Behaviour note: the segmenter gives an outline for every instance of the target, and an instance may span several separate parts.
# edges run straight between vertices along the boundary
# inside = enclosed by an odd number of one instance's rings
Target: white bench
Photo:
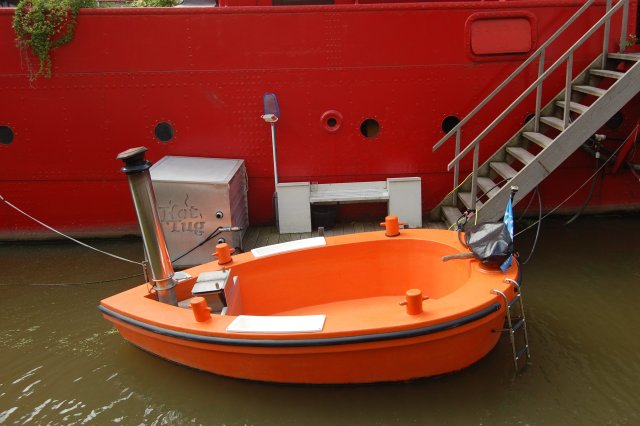
[[[385,181],[357,182],[326,184],[313,184],[306,182],[278,183],[277,188],[279,233],[290,233],[311,232],[311,204],[332,203],[386,202],[388,214],[398,216],[400,221],[413,228],[422,227],[421,180],[418,176],[404,178],[390,178]]]

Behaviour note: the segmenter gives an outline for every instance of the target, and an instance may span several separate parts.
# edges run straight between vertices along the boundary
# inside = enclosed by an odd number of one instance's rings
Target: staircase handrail
[[[579,48],[588,38],[604,24],[608,22],[612,15],[629,2],[629,0],[621,0],[614,6],[600,19],[577,41],[550,67],[515,100],[482,132],[464,149],[459,153],[455,157],[447,166],[447,170],[449,170],[478,145],[481,140],[492,130],[524,99],[543,81],[553,72]],[[603,41],[606,45],[607,40]],[[564,100],[568,103],[570,100]],[[472,196],[475,198],[475,194]]]
[[[432,153],[438,149],[450,138],[456,133],[478,112],[489,102],[507,85],[512,81],[529,65],[552,43],[596,1],[594,0],[589,0],[548,39],[524,62],[505,80],[498,86],[482,101],[432,147]]]

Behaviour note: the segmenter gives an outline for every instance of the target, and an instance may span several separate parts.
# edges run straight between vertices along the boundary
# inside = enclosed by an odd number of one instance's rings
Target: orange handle
[[[386,216],[385,221],[379,225],[386,227],[385,235],[388,237],[394,237],[400,235],[399,227],[405,224],[399,222],[397,216]]]
[[[216,252],[211,255],[218,258],[218,264],[222,265],[233,261],[232,260],[231,253],[235,252],[235,248],[229,248],[228,243],[221,243],[216,245]]]
[[[423,297],[421,289],[410,289],[405,293],[406,301],[400,304],[406,306],[406,311],[408,315],[417,315],[423,312],[422,302],[428,299],[428,296]]]
[[[202,297],[193,297],[190,302],[190,306],[197,322],[205,322],[211,318],[211,308],[207,304],[206,300]]]

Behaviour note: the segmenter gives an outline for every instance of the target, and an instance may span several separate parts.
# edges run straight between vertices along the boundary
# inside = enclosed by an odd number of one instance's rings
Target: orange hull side
[[[126,340],[153,354],[190,367],[230,377],[273,382],[306,383],[359,383],[404,380],[441,374],[462,369],[481,359],[494,347],[501,335],[493,330],[502,328],[505,314],[504,304],[490,289],[495,288],[506,293],[510,300],[515,296],[512,286],[503,279],[518,279],[518,264],[505,273],[483,270],[476,260],[440,261],[442,255],[464,251],[453,232],[426,230],[404,230],[399,237],[389,238],[382,232],[327,238],[328,246],[256,259],[249,253],[235,256],[229,268],[239,277],[242,309],[229,305],[229,315],[214,315],[207,321],[197,323],[191,311],[159,303],[148,296],[144,285],[103,300],[101,309]],[[231,333],[225,329],[239,314],[246,315],[327,315],[322,331],[310,333]],[[410,316],[402,304],[405,291],[415,287],[431,298],[423,303],[424,311]],[[322,268],[336,271],[332,281],[339,277],[346,278],[338,284],[345,290],[339,293],[324,277],[317,278]],[[179,299],[188,298],[193,281],[180,283]],[[203,271],[221,268],[216,264],[207,264],[188,271],[194,276]],[[263,283],[251,280],[253,271],[262,270]],[[424,258],[403,251],[402,246],[423,252]],[[309,275],[288,279],[292,273],[299,274],[306,270]],[[278,275],[270,276],[275,268],[282,276],[278,286]],[[398,280],[388,273],[398,268]],[[309,300],[317,300],[318,304],[310,305]],[[353,282],[359,271],[360,281]],[[352,254],[344,260],[345,251]]]
[[[275,349],[253,348],[232,348],[177,339],[148,332],[108,317],[126,340],[143,349],[162,358],[197,369],[229,377],[271,382],[319,384],[360,383],[399,381],[438,375],[464,369],[484,357],[496,344],[501,334],[491,331],[501,328],[504,318],[502,310],[482,323],[440,334],[436,337],[415,338],[376,343],[334,346],[320,350],[316,348],[303,349],[297,348]]]

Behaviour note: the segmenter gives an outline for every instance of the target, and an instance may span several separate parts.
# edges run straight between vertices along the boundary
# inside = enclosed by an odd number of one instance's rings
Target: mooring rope
[[[102,284],[120,281],[127,279],[143,276],[143,273],[134,274],[110,279],[93,281],[79,282],[57,283],[0,283],[0,287],[19,286],[48,286],[53,287],[57,286],[61,287],[85,285]]]
[[[0,194],[0,200],[13,209],[33,221],[37,223],[51,231],[61,236],[82,246],[90,249],[102,254],[119,260],[138,265],[143,266],[143,263],[131,260],[99,249],[88,244],[82,242],[76,239],[57,230],[41,221],[30,215],[11,203],[7,200]]]

